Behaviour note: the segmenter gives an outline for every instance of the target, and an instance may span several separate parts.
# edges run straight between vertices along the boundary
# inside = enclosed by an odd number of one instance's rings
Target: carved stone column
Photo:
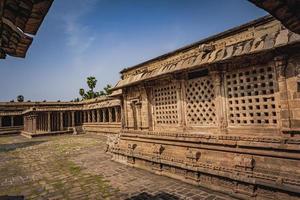
[[[62,132],[64,128],[63,121],[64,121],[63,118],[63,112],[60,112],[60,118],[59,116],[60,120],[60,129]]]
[[[91,122],[91,113],[90,112],[92,111],[88,110],[87,113],[87,119],[88,117],[87,122]]]
[[[95,122],[96,121],[95,114],[95,110],[91,110],[92,114],[92,122]]]
[[[109,114],[109,118],[108,122],[111,123],[112,121],[112,108],[108,108],[109,113],[107,114]]]
[[[40,119],[39,114],[36,114],[36,132],[39,132],[40,130]]]
[[[184,74],[179,76],[175,79],[177,79],[176,83],[178,104],[178,123],[184,128],[182,129],[186,129],[187,124],[186,117],[186,108],[185,91],[185,83],[187,76],[188,75]]]
[[[75,112],[73,111],[71,111],[71,127],[74,127],[75,125]]]
[[[100,120],[100,109],[95,110],[97,111],[97,121],[99,124]]]
[[[220,66],[214,66],[209,73],[213,82],[214,89],[215,103],[216,113],[217,121],[220,133],[225,133],[227,132],[226,127],[227,129],[227,121],[225,105],[225,94],[222,85],[224,71],[220,71]]]
[[[291,127],[291,112],[289,102],[289,95],[287,87],[286,73],[287,63],[287,57],[283,55],[282,56],[278,56],[274,58],[274,62],[278,81],[278,92],[277,99],[279,99],[278,105],[280,105],[280,119],[281,117],[280,127],[283,129],[290,129]]]
[[[142,129],[143,127],[142,113],[141,109],[142,111],[142,102],[139,102],[134,105],[136,105],[138,120],[138,128]]]
[[[32,116],[32,133],[36,133],[37,131],[37,116],[38,115],[34,114]]]
[[[103,122],[107,122],[106,117],[106,109],[108,108],[104,108],[102,113],[103,115]]]
[[[47,119],[48,121],[47,126],[48,132],[51,132],[51,112],[48,112],[47,115]]]
[[[28,122],[26,121],[26,116],[23,116],[23,130],[26,131],[27,127],[26,123]],[[2,120],[0,119],[0,121]],[[0,124],[2,123],[0,122]],[[0,118],[2,118],[0,117]],[[1,126],[0,127],[1,127]]]
[[[114,106],[115,114],[115,122],[119,122],[120,120],[119,121],[120,115],[119,110],[117,105],[115,108]]]

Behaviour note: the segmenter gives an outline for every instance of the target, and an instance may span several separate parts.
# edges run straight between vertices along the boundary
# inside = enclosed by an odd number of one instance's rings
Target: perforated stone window
[[[209,76],[205,76],[199,78],[191,79],[186,82],[186,97],[187,105],[186,103],[187,113],[187,120],[188,124],[193,125],[215,125],[216,123],[215,105],[214,98],[215,100],[214,91],[214,87],[212,82]]]
[[[274,95],[276,87],[275,72],[273,67],[256,67],[252,68],[249,68],[227,73],[226,78],[227,89],[228,113],[229,124],[234,125],[277,125],[277,118],[275,99],[275,95]]]
[[[153,89],[154,93],[154,107],[156,122],[158,124],[177,124],[178,122],[178,117],[177,98],[176,85],[174,84],[170,84],[166,85],[158,86]]]

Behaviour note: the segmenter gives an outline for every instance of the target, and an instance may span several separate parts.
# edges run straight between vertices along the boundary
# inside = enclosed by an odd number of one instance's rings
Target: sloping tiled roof
[[[47,13],[53,2],[53,0],[0,0],[0,58],[5,58],[6,54],[17,57],[25,57],[27,51],[33,40],[31,36],[36,34]]]

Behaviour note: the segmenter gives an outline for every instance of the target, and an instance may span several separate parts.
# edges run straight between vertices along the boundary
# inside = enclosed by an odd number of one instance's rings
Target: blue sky
[[[119,73],[123,68],[132,66],[167,52],[244,23],[267,14],[262,10],[245,0],[131,0],[55,0],[24,60],[11,57],[0,61],[0,101],[8,101],[21,94],[28,100],[40,101],[45,99],[49,101],[64,100],[71,100],[79,96],[78,91],[81,87],[86,88],[85,80],[87,76],[95,76],[98,80],[96,89],[100,91],[107,82],[114,85],[120,77]]]

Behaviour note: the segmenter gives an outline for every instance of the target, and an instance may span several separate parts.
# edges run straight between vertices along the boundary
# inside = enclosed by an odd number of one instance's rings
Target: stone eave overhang
[[[28,49],[32,42],[33,38],[32,36],[36,34],[41,25],[53,2],[53,0],[1,0],[0,3],[0,58],[4,59],[7,55],[24,58]]]
[[[288,28],[290,30],[296,33],[300,34],[300,1],[298,0],[248,0],[257,6],[267,11],[268,12],[278,20],[282,22],[282,24]]]
[[[47,112],[57,112],[74,111],[79,111],[83,110],[83,107],[79,106],[81,107],[65,107],[61,108],[61,107],[43,108],[31,108],[26,110],[21,113],[22,115],[30,113]]]
[[[21,115],[22,113],[22,111],[9,111],[7,112],[0,112],[0,116],[12,116]]]
[[[74,105],[83,104],[83,102],[56,102],[52,101],[54,102],[48,101],[50,102],[0,102],[0,106],[51,106],[55,105],[60,106],[67,106]]]
[[[224,69],[222,64],[226,64],[227,69],[231,67],[236,67],[236,65],[232,65],[233,62],[238,61],[239,61],[240,64],[241,59],[245,60],[242,62],[246,63],[246,61],[250,61],[251,59],[258,58],[255,56],[259,56],[259,60],[263,60],[268,57],[263,57],[268,55],[273,52],[274,53],[281,52],[284,54],[288,53],[286,52],[281,51],[285,49],[288,47],[292,47],[295,49],[300,49],[300,43],[295,43],[288,46],[283,46],[285,47],[270,50],[266,51],[262,51],[250,54],[239,56],[234,57],[230,59],[216,62],[207,64],[190,66],[189,68],[180,69],[172,71],[152,77],[145,79],[140,80],[123,86],[121,87],[114,87],[113,90],[117,90],[121,88],[123,89],[127,87],[130,87],[135,86],[142,83],[165,78],[165,77],[169,77],[170,75],[175,74],[187,72],[196,70],[200,70],[205,68],[209,68],[211,65],[215,69],[217,68],[214,66],[222,66],[222,69]]]
[[[96,102],[89,104],[85,104],[83,107],[84,110],[96,109],[101,108],[108,108],[110,107],[119,106],[121,102],[120,101],[119,99],[110,99],[112,98],[109,99],[105,101]]]
[[[175,50],[164,54],[146,61],[130,67],[124,69],[120,71],[121,74],[132,70],[148,64],[154,61],[157,61],[165,59],[180,52],[190,50],[188,49],[194,48],[204,43],[224,37],[229,36],[233,34],[238,33],[249,27],[253,26],[257,26],[263,23],[265,23],[274,20],[274,19],[275,18],[270,15],[268,15],[249,22],[222,32],[212,36],[208,37],[196,42],[183,47],[179,48]]]
[[[183,52],[172,60],[170,54],[164,61],[159,59],[157,66],[151,70],[149,70],[147,65],[137,65],[140,67],[135,67],[122,72],[126,75],[130,71],[136,71],[136,74],[129,75],[118,82],[116,86],[113,89],[115,90],[131,86],[139,83],[142,81],[147,81],[161,77],[161,76],[194,68],[199,68],[213,64],[227,62],[239,57],[255,55],[278,49],[285,47],[294,45],[300,42],[300,35],[293,33],[286,29],[277,21],[271,17],[266,17],[262,19],[256,20],[256,27],[250,26],[248,22],[246,31],[245,28],[237,33],[236,29],[233,34],[226,35],[225,39],[232,37],[233,41],[237,37],[236,42],[229,43],[218,47],[218,43],[211,43],[219,41],[217,39],[203,40],[207,43],[198,43],[188,50],[184,49]],[[222,36],[221,41],[224,40],[224,36]],[[268,28],[263,29],[264,25]],[[165,61],[168,59],[172,61]],[[260,24],[257,24],[259,20]],[[227,30],[225,34],[228,34]],[[258,34],[254,31],[258,31]],[[215,36],[209,38],[215,38]],[[198,44],[199,48],[196,48]]]

